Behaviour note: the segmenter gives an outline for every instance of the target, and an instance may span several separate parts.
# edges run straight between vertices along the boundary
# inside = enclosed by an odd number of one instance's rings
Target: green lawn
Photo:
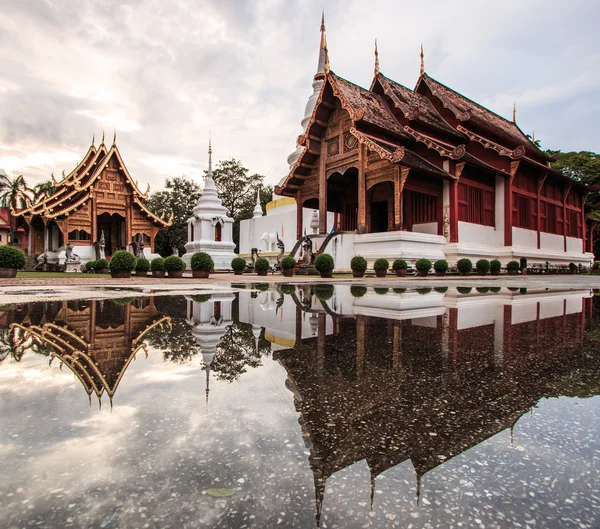
[[[79,278],[91,278],[106,277],[110,277],[110,275],[103,274],[87,273],[70,273],[68,274],[64,272],[35,272],[19,271],[17,274],[17,278],[35,279],[39,278],[46,279],[61,278],[63,279],[72,275],[73,276]]]

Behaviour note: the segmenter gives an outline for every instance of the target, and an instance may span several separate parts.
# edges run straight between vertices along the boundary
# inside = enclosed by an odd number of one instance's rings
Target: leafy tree
[[[261,186],[265,176],[258,174],[250,174],[247,168],[243,167],[241,161],[232,159],[219,162],[213,172],[213,176],[219,197],[227,211],[227,215],[234,220],[233,231],[233,240],[237,248],[239,244],[239,224],[242,219],[251,218],[256,201],[257,187],[261,185],[260,197],[264,212],[264,205],[272,199],[273,188]]]
[[[7,208],[7,213],[10,230],[9,240],[9,244],[13,245],[14,239],[14,234],[16,227],[16,220],[11,213],[11,208],[16,210],[28,207],[31,202],[30,194],[31,190],[24,179],[23,175],[19,175],[10,179],[6,174],[0,173],[0,207]]]
[[[171,255],[173,247],[177,247],[181,255],[186,251],[184,246],[188,239],[187,222],[192,215],[192,211],[202,194],[199,184],[191,179],[184,176],[166,180],[165,190],[156,192],[151,195],[146,203],[147,207],[155,214],[160,215],[164,212],[168,217],[173,211],[173,224],[168,228],[159,232],[155,239],[155,249],[163,257]]]
[[[33,189],[32,203],[36,203],[41,201],[54,194],[55,190],[55,186],[52,180],[49,180],[36,184]]]

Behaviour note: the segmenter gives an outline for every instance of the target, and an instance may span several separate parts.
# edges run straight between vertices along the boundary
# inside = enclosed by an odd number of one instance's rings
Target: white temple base
[[[66,263],[65,264],[65,272],[68,273],[81,273],[81,263],[79,262],[68,262]]]
[[[227,271],[231,270],[231,262],[237,255],[232,251],[235,247],[234,243],[200,240],[186,243],[186,252],[182,257],[186,264],[186,269],[191,269],[190,261],[193,254],[197,252],[205,252],[213,259],[215,271]]]

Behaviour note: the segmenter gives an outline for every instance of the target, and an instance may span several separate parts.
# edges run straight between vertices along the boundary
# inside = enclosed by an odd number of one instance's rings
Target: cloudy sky
[[[427,73],[508,118],[517,102],[517,123],[529,134],[533,129],[545,148],[600,151],[600,38],[596,27],[600,6],[590,0],[571,1],[505,0],[498,2],[431,0],[427,2],[343,0],[104,0],[100,2],[73,0],[3,0],[0,4],[0,167],[10,175],[23,173],[32,184],[72,169],[88,148],[94,133],[97,143],[104,129],[109,143],[116,127],[118,146],[133,177],[160,189],[166,177],[184,174],[198,178],[206,166],[207,135],[211,126],[215,160],[235,157],[274,184],[287,172],[286,156],[293,151],[317,62],[321,10],[324,5],[332,71],[368,88],[373,74],[373,38],[378,37],[382,73],[412,88],[418,78],[420,42],[424,42]]]

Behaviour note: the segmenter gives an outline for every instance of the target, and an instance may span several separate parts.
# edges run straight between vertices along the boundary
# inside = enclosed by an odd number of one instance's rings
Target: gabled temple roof
[[[418,91],[422,82],[426,85],[434,96],[440,100],[445,108],[449,109],[458,121],[471,123],[480,128],[502,137],[511,142],[513,148],[523,145],[526,151],[536,157],[546,160],[552,160],[549,156],[534,145],[514,122],[506,119],[436,80],[424,73],[419,79],[415,91]]]
[[[57,218],[68,214],[87,202],[92,196],[92,185],[100,178],[102,171],[106,168],[113,157],[117,159],[119,168],[133,192],[134,201],[154,222],[162,227],[167,227],[171,225],[172,219],[166,221],[153,213],[143,206],[142,201],[148,197],[149,187],[144,194],[140,191],[137,181],[133,180],[124,163],[115,142],[109,150],[103,143],[97,149],[92,145],[84,156],[81,162],[67,175],[59,183],[54,180],[56,185],[55,192],[50,196],[26,209],[13,213],[17,216],[32,216],[37,215],[49,218]]]

